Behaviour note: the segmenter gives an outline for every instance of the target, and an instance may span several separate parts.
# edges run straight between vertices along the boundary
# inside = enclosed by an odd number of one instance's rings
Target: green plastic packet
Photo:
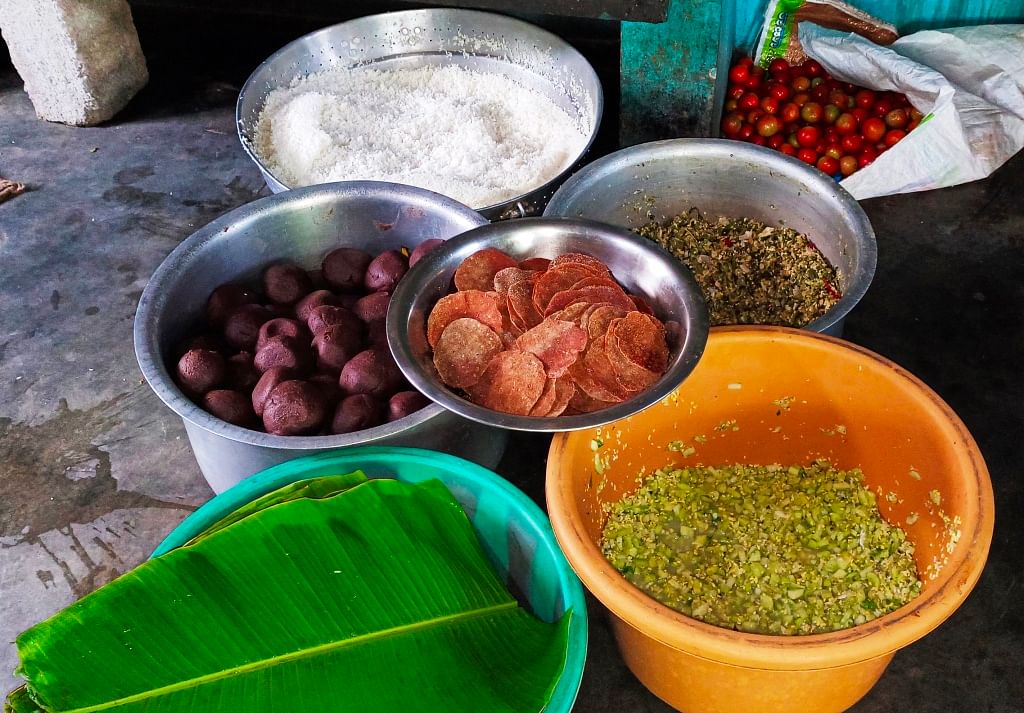
[[[765,10],[763,27],[758,37],[753,58],[755,63],[765,68],[774,59],[787,56],[787,51],[796,38],[796,30],[798,22],[796,18],[796,12],[803,4],[805,0],[769,0]]]

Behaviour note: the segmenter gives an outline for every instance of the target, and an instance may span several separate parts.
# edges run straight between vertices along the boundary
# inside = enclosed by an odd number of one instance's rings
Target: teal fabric
[[[901,34],[907,34],[924,29],[935,29],[968,25],[1015,23],[1024,23],[1024,0],[847,0],[853,5],[864,11],[895,25]],[[735,24],[733,46],[747,53],[752,49],[763,20],[763,14],[767,4],[766,0],[732,0],[735,4]]]

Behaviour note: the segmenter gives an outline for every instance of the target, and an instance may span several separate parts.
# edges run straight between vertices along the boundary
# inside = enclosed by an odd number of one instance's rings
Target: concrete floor
[[[176,244],[209,220],[266,192],[234,135],[233,104],[240,83],[257,62],[299,31],[291,26],[264,27],[257,41],[236,26],[212,41],[211,29],[165,26],[159,39],[155,27],[139,22],[152,71],[152,83],[117,120],[102,128],[76,129],[38,122],[14,72],[0,67],[0,175],[29,184],[32,191],[0,206],[0,693],[15,684],[13,639],[20,631],[139,563],[174,525],[211,495],[190,454],[181,424],[144,386],[132,352],[132,322],[136,304],[150,273]],[[933,386],[965,420],[982,447],[995,485],[997,513],[995,538],[985,575],[965,605],[937,631],[899,654],[879,684],[853,709],[859,713],[918,711],[1007,713],[1024,710],[1024,623],[1020,603],[1024,589],[1024,503],[1019,467],[1024,387],[1019,376],[1024,345],[1024,155],[987,180],[948,190],[868,201],[865,205],[879,238],[879,268],[873,287],[848,321],[846,337],[896,360]],[[593,605],[589,661],[576,711],[650,713],[669,710],[635,681],[619,659],[599,606]],[[543,503],[543,468],[547,438],[515,435],[500,472]],[[183,53],[173,40],[176,30],[188,33],[190,51]]]

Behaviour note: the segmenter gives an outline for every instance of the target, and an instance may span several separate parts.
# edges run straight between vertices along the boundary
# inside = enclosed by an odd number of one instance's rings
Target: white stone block
[[[97,124],[114,116],[148,82],[148,73],[127,0],[0,0],[0,30],[38,116],[45,120],[81,126]]]

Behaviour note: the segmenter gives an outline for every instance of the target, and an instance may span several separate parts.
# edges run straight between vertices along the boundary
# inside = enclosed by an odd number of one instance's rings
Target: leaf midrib
[[[337,641],[330,642],[200,676],[110,701],[80,708],[64,710],[60,713],[90,713],[165,695],[178,691],[201,686],[219,680],[301,659],[319,655],[369,642],[407,634],[416,631],[459,621],[478,618],[505,610],[518,608],[518,604],[514,599],[495,605],[461,612],[376,631]]]

